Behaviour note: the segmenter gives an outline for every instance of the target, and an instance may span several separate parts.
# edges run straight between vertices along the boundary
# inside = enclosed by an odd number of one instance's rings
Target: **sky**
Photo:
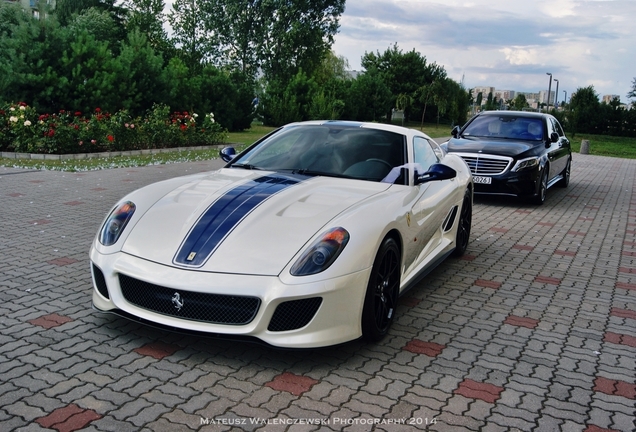
[[[500,90],[513,90],[519,92],[532,92],[547,91],[550,83],[549,73],[558,81],[560,102],[578,89],[592,85],[601,99],[604,95],[617,95],[625,104],[636,73],[636,0],[351,0],[347,0],[345,11],[340,19],[340,28],[332,48],[336,54],[347,59],[352,70],[362,70],[360,63],[365,52],[383,53],[395,44],[404,54],[414,49],[430,62],[443,66],[450,78],[463,83],[467,89],[479,86],[490,86]],[[551,90],[555,92],[557,83],[553,80]]]

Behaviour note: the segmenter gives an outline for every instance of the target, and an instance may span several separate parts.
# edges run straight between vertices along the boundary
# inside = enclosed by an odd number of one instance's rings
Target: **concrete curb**
[[[152,149],[123,151],[90,153],[68,154],[37,154],[13,152],[0,152],[0,158],[15,159],[46,160],[58,161],[69,160],[77,160],[93,158],[106,158],[124,156],[149,155],[181,151],[205,150],[214,149],[220,149],[229,145],[234,145],[231,143],[226,143],[209,146],[199,146]]]

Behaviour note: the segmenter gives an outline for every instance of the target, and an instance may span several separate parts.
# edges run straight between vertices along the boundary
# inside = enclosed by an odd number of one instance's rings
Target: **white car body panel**
[[[453,210],[459,215],[467,187],[472,190],[472,177],[464,161],[456,155],[448,154],[439,162],[454,169],[458,175],[449,180],[433,181],[414,186],[414,167],[408,166],[410,185],[405,185],[321,176],[309,177],[266,198],[237,221],[203,262],[193,266],[176,258],[177,253],[208,210],[236,187],[274,173],[267,171],[224,168],[216,172],[192,175],[150,185],[124,197],[120,202],[133,201],[137,209],[115,244],[105,247],[96,236],[90,251],[94,280],[93,305],[100,311],[115,311],[156,324],[185,330],[234,336],[250,336],[279,347],[312,347],[338,344],[360,337],[364,298],[375,257],[386,235],[398,236],[401,247],[400,294],[454,250],[458,223],[445,224]],[[136,279],[142,283],[165,288],[168,295],[180,293],[188,303],[188,293],[257,298],[260,304],[252,320],[244,324],[226,324],[187,319],[147,309],[131,303],[122,294],[119,275]],[[335,261],[325,271],[305,276],[293,276],[291,269],[308,247],[326,231],[340,226],[349,232],[349,241]],[[285,331],[270,331],[268,326],[278,306],[286,302],[321,297],[322,302],[312,319],[301,328]],[[374,124],[362,126],[405,133],[403,128]],[[408,129],[407,138],[424,135]],[[413,156],[413,148],[407,144],[409,161]],[[95,271],[103,274],[104,284]]]

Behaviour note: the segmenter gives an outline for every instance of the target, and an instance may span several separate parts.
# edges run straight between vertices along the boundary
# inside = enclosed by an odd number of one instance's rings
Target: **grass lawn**
[[[115,168],[154,165],[212,159],[218,157],[218,149],[210,149],[206,150],[197,150],[166,152],[154,155],[124,156],[105,158],[94,158],[78,160],[52,161],[24,159],[12,159],[0,158],[0,166],[28,169],[35,169],[69,171],[84,171]],[[590,141],[590,154],[594,155],[636,159],[636,138],[630,138],[595,135],[578,134],[570,137],[573,152],[579,153],[582,139]],[[238,152],[276,128],[253,124],[250,130],[236,133],[230,133],[227,141],[228,145],[234,145]],[[447,125],[425,124],[422,129],[419,123],[410,123],[404,126],[422,131],[433,138],[449,137],[451,127]]]
[[[577,134],[573,137],[569,136],[573,152],[579,152],[582,140],[589,140],[589,154],[601,156],[606,156],[622,158],[636,159],[636,138],[618,137],[599,135]]]

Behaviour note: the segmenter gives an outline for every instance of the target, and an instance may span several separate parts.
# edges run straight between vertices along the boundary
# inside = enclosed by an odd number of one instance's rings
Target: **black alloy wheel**
[[[472,221],[472,194],[469,188],[465,190],[460,216],[458,223],[456,238],[456,247],[452,254],[455,257],[461,257],[465,252],[469,243]]]
[[[542,205],[546,200],[548,185],[548,177],[549,167],[546,165],[543,169],[538,187],[537,195],[533,199],[534,203],[538,205]]]
[[[362,318],[362,332],[364,339],[370,342],[376,342],[380,340],[387,334],[394,319],[398,300],[400,281],[400,250],[394,239],[389,237],[384,239],[376,256],[369,280],[365,297]]]

